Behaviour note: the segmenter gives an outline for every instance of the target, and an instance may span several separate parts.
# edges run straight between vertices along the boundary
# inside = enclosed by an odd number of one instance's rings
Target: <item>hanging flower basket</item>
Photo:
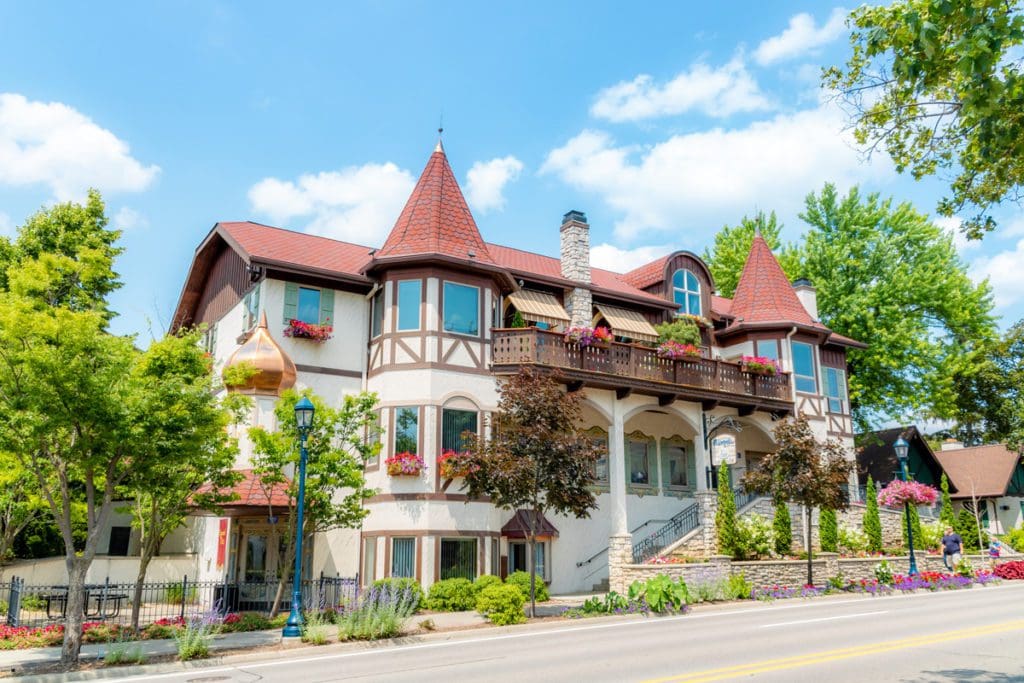
[[[658,346],[656,352],[659,358],[688,361],[697,360],[701,359],[701,351],[699,347],[691,344],[685,344],[670,340],[662,343]]]
[[[877,500],[880,505],[892,508],[899,508],[908,503],[915,506],[934,506],[938,497],[938,491],[929,485],[914,481],[905,482],[900,480],[894,480],[878,492]]]
[[[712,322],[707,318],[702,316],[686,313],[676,313],[676,319],[690,322],[695,325],[702,328],[709,329],[712,327]]]
[[[611,343],[614,339],[613,335],[609,329],[601,327],[594,328],[584,327],[571,327],[566,332],[564,338],[567,343],[577,344],[582,348],[594,345],[601,346],[605,346]]]
[[[443,479],[453,479],[459,477],[464,477],[473,469],[469,462],[469,453],[461,453],[451,450],[445,450],[438,459],[438,463],[440,474]]]
[[[312,340],[318,343],[323,343],[332,337],[333,328],[329,325],[322,325],[306,323],[296,319],[291,319],[283,334],[287,337]]]
[[[779,371],[779,366],[777,361],[771,358],[756,356],[743,356],[741,359],[741,370],[746,373],[767,376],[775,376]]]
[[[386,459],[385,463],[387,471],[390,476],[419,476],[425,468],[424,460],[416,454],[406,451],[394,455]]]

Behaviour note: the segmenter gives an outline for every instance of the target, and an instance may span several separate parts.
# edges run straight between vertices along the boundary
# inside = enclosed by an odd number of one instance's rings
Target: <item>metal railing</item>
[[[233,582],[193,581],[186,576],[175,582],[148,582],[143,584],[139,623],[143,626],[162,620],[172,620],[215,612],[220,614],[252,612],[268,615],[278,591],[277,578],[260,581]],[[0,594],[8,597],[6,623],[10,626],[42,626],[63,621],[66,615],[68,599],[68,585],[25,585],[24,580],[13,576],[10,581],[0,584]],[[135,582],[113,583],[108,579],[102,584],[88,584],[84,590],[84,617],[88,621],[128,624],[131,619],[131,605],[135,590]],[[359,578],[322,576],[302,582],[302,601],[307,608],[324,609],[339,607],[357,599],[359,591]],[[291,604],[291,583],[283,591],[278,611],[289,611]]]
[[[592,563],[595,560],[602,555],[608,552],[610,546],[606,546],[595,553],[585,560],[579,561],[575,564],[577,568],[581,568]],[[654,524],[665,523],[669,521],[664,519],[653,519],[647,521],[630,531],[631,535],[647,526]]]
[[[735,505],[736,510],[739,511],[762,496],[760,494],[754,493],[746,491],[743,487],[737,487],[733,489]]]
[[[680,512],[661,528],[655,532],[634,545],[632,549],[633,563],[639,564],[647,561],[656,556],[663,549],[700,526],[699,503],[693,503]]]

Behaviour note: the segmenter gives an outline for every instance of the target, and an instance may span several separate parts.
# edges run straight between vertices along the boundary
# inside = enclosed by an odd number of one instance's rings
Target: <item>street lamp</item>
[[[905,482],[909,481],[908,462],[909,444],[901,435],[894,444],[894,448],[900,465],[901,479]],[[908,500],[905,504],[905,512],[907,527],[907,534],[909,549],[909,575],[914,575],[919,573],[917,568],[914,547],[913,533],[911,521],[910,507],[910,503]]]
[[[297,429],[300,435],[299,487],[298,491],[293,588],[290,614],[282,633],[284,638],[295,638],[301,636],[302,617],[301,612],[301,584],[303,551],[302,547],[304,524],[304,508],[306,469],[308,455],[307,450],[307,436],[312,426],[315,407],[308,397],[303,397],[296,404],[294,409]]]

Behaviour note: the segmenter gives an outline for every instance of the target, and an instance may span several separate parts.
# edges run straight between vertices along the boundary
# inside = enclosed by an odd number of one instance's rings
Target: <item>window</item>
[[[490,574],[497,576],[500,572],[500,567],[499,548],[500,546],[498,538],[492,538],[491,546],[490,569]]]
[[[609,464],[608,441],[607,436],[604,431],[598,428],[594,428],[588,431],[587,435],[596,446],[600,446],[603,450],[603,454],[595,461],[593,472],[596,486],[609,486]]]
[[[629,472],[629,483],[646,486],[651,485],[651,441],[642,435],[637,437],[630,437],[627,443],[627,465]]]
[[[364,541],[363,572],[363,584],[368,585],[374,581],[376,577],[376,537],[366,537]]]
[[[415,538],[393,538],[392,543],[391,572],[392,577],[415,577]]]
[[[663,441],[661,450],[663,483],[666,487],[677,488],[685,488],[691,485],[688,473],[687,448],[685,442],[673,440],[671,441]]]
[[[492,304],[492,318],[491,322],[492,328],[497,328],[501,327],[501,295],[495,295]]]
[[[778,340],[773,339],[767,340],[757,340],[755,343],[755,356],[770,358],[777,361],[779,360]]]
[[[108,555],[113,556],[128,556],[131,526],[113,526],[111,529],[108,550]]]
[[[509,542],[509,572],[522,571],[529,573],[530,569],[527,561],[529,543],[522,541]],[[538,580],[548,580],[546,556],[548,542],[538,540],[535,544],[535,563]]]
[[[475,580],[477,571],[477,539],[472,538],[468,539],[442,539],[440,546],[440,579],[459,578],[465,578],[471,581]]]
[[[373,423],[367,426],[366,439],[368,444],[378,446],[377,452],[365,460],[368,467],[376,467],[379,463],[380,451],[383,447],[382,432],[382,411],[379,410],[374,413]]]
[[[443,324],[444,331],[470,335],[479,335],[479,288],[450,282],[445,282],[443,292],[444,319]]]
[[[217,327],[217,323],[211,323],[206,329],[203,335],[202,348],[208,353],[214,356],[216,355]]]
[[[444,408],[442,412],[442,430],[441,445],[442,451],[448,450],[461,451],[465,446],[462,434],[466,431],[477,433],[478,425],[478,412],[465,410],[450,409]]]
[[[700,316],[702,312],[700,293],[700,283],[696,276],[690,271],[685,269],[676,270],[673,276],[673,300],[679,307],[677,312]]]
[[[304,287],[299,287],[298,292],[298,305],[296,318],[301,321],[308,324],[320,324],[320,310],[321,290]]]
[[[384,289],[382,286],[373,297],[371,303],[371,338],[376,337],[381,335],[383,326],[384,310]]]
[[[834,413],[846,413],[846,382],[845,371],[836,368],[827,367],[823,369],[823,374],[825,385],[825,392],[828,399],[828,411]]]
[[[403,452],[418,453],[418,407],[400,407],[395,409],[394,448],[394,454]]]
[[[260,295],[260,284],[258,283],[246,293],[243,299],[243,332],[247,332],[256,326],[259,317]]]
[[[421,285],[421,280],[398,281],[398,304],[397,331],[416,330],[420,329]]]
[[[798,342],[792,342],[793,368],[797,392],[817,394],[817,388],[813,347],[809,344]]]

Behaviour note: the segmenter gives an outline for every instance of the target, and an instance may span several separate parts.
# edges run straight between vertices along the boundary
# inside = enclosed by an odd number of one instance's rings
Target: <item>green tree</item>
[[[871,476],[869,474],[866,487],[866,508],[862,523],[864,532],[868,540],[868,551],[875,553],[881,552],[883,547],[882,527],[877,498],[877,489]]]
[[[498,409],[491,419],[491,439],[485,439],[466,433],[469,470],[463,486],[470,501],[489,496],[492,504],[504,510],[531,510],[527,541],[529,545],[531,616],[535,616],[536,588],[536,538],[539,520],[549,511],[578,518],[586,518],[598,506],[593,488],[595,462],[604,451],[604,447],[594,443],[581,427],[581,398],[578,392],[565,393],[553,379],[536,373],[527,368],[502,380],[499,387]]]
[[[955,412],[952,417],[956,424],[947,434],[968,445],[1004,442],[1015,448],[1024,447],[1024,321],[1019,321],[986,348],[985,352],[977,356],[970,372],[956,378],[957,395]]]
[[[909,171],[915,179],[939,173],[952,176],[949,194],[939,202],[938,212],[949,217],[965,210],[973,213],[961,226],[966,235],[976,239],[995,226],[990,211],[1004,199],[1019,201],[1024,173],[1024,119],[1019,115],[1024,105],[1024,79],[1021,72],[1020,46],[1024,43],[1024,21],[1020,3],[1013,0],[900,0],[880,6],[863,5],[850,15],[852,52],[845,65],[824,70],[824,86],[839,93],[850,112],[856,139],[869,152],[883,148],[901,172]]]
[[[788,503],[782,499],[775,499],[774,504],[773,529],[775,552],[779,555],[787,555],[792,552],[792,526]]]
[[[376,492],[366,487],[364,472],[365,461],[379,453],[379,441],[366,435],[376,430],[376,394],[366,392],[344,396],[340,407],[334,409],[308,389],[301,392],[293,390],[283,392],[275,407],[277,429],[272,431],[257,426],[248,431],[254,445],[253,468],[266,488],[285,485],[289,500],[285,552],[280,564],[283,568],[291,567],[295,560],[298,492],[298,483],[290,473],[297,471],[300,458],[300,438],[294,415],[295,404],[305,395],[314,403],[314,421],[307,438],[307,466],[303,539],[314,533],[335,529],[357,527],[368,513],[362,502]],[[271,612],[275,615],[290,580],[288,572],[283,570]]]
[[[821,508],[819,516],[819,535],[820,545],[822,552],[838,552],[838,524],[836,512],[829,508]]]
[[[25,469],[21,461],[12,454],[0,452],[0,564],[8,561],[13,551],[15,540],[35,521],[40,518],[45,511],[45,503],[38,494],[38,486],[33,475]]]
[[[955,527],[956,523],[956,519],[950,495],[948,478],[945,472],[943,472],[940,479],[941,495],[940,520],[943,527]]]
[[[733,297],[741,273],[748,257],[755,234],[759,231],[769,246],[776,251],[782,268],[791,279],[795,278],[799,267],[799,253],[794,247],[782,244],[780,236],[782,226],[777,220],[775,211],[767,215],[759,211],[752,219],[745,215],[737,226],[724,226],[715,236],[713,245],[705,250],[703,258],[708,265],[714,279],[715,286],[722,296]]]
[[[849,502],[848,484],[854,465],[838,442],[831,440],[821,443],[817,441],[806,418],[799,416],[778,423],[772,433],[778,449],[763,458],[756,468],[745,475],[743,482],[748,491],[766,494],[804,506],[810,519],[815,509],[827,508],[833,511],[847,509]],[[807,561],[807,583],[813,584],[812,548],[808,546]]]
[[[731,556],[736,556],[738,551],[738,542],[737,513],[728,464],[723,462],[719,466],[717,481],[717,502],[715,514],[715,526],[719,553]]]
[[[984,542],[978,521],[975,515],[967,506],[963,506],[958,513],[954,529],[960,536],[963,542],[964,549],[967,551],[977,551],[983,546]]]

